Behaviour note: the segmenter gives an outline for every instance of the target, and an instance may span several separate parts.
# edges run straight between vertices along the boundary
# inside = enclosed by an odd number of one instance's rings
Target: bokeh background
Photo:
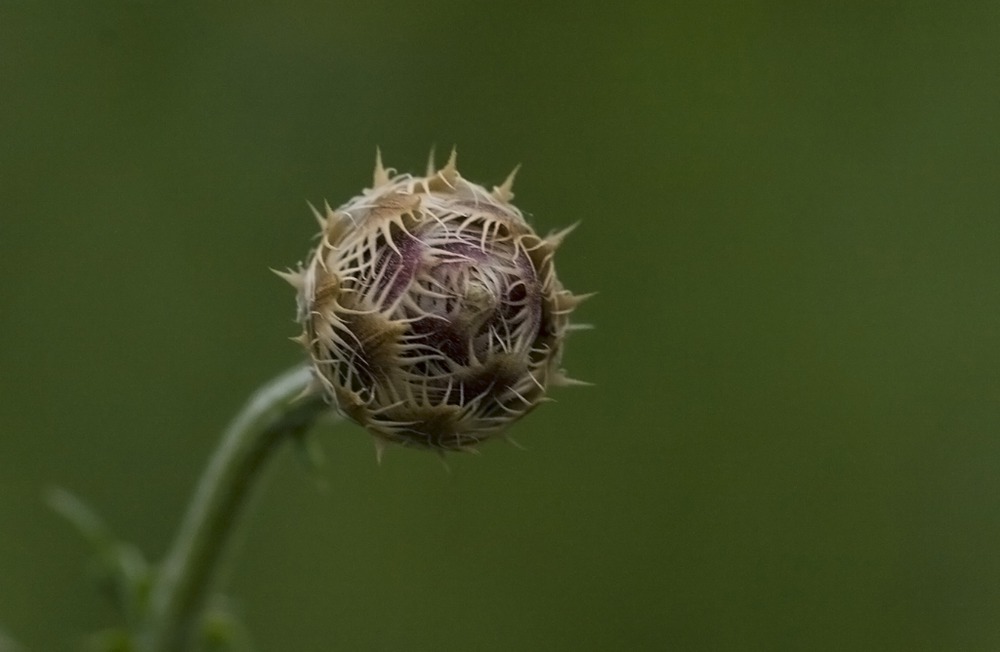
[[[995,2],[485,3],[370,1],[362,3],[267,3],[231,8],[186,8],[187,3],[3,3],[0,13],[0,625],[32,650],[77,650],[87,634],[117,621],[89,583],[86,544],[40,499],[46,486],[65,486],[96,506],[116,532],[155,559],[163,554],[218,433],[253,388],[297,360],[292,291],[267,270],[295,264],[308,249],[314,225],[305,201],[341,203],[368,183],[376,144],[395,168],[420,171],[430,146],[458,146],[464,176],[493,185],[519,161],[518,202],[542,231],[582,222],[561,253],[559,272],[571,290],[600,292],[579,314],[598,329],[572,336],[565,365],[596,387],[564,390],[510,433],[528,450],[493,443],[479,457],[449,457],[449,473],[435,456],[394,448],[378,466],[369,438],[356,426],[329,427],[319,433],[329,459],[320,490],[291,448],[277,457],[253,503],[224,582],[260,650],[1000,650],[1000,5]]]

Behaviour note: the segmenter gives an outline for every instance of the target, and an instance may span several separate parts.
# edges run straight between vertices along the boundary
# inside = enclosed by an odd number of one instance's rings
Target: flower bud
[[[520,210],[510,203],[514,173],[492,192],[460,177],[453,153],[446,166],[436,172],[430,164],[426,176],[397,175],[377,158],[373,186],[337,209],[314,210],[321,227],[318,244],[301,270],[281,274],[298,289],[298,318],[304,329],[299,340],[307,349],[317,383],[343,414],[368,429],[377,440],[440,450],[469,450],[498,433],[542,402],[550,385],[573,384],[559,367],[571,312],[584,298],[564,290],[554,268],[553,255],[569,229],[541,239],[526,222]]]

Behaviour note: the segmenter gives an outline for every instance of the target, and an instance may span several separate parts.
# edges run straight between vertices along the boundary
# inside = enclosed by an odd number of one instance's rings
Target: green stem
[[[292,435],[303,433],[327,406],[318,394],[301,396],[308,387],[311,379],[309,367],[301,365],[275,378],[256,392],[228,427],[219,446],[203,474],[173,545],[161,567],[151,591],[147,627],[142,633],[141,649],[151,652],[172,652],[189,648],[201,616],[210,585],[224,547],[255,480],[278,446]]]

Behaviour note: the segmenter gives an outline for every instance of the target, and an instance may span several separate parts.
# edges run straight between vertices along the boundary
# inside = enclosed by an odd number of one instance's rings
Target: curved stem
[[[169,652],[186,649],[196,629],[216,567],[229,535],[256,478],[279,444],[293,435],[303,433],[326,407],[321,395],[303,395],[312,379],[308,366],[300,365],[277,377],[256,392],[228,427],[219,446],[202,476],[172,547],[163,563],[151,590],[147,625],[142,635],[142,649],[152,652]]]

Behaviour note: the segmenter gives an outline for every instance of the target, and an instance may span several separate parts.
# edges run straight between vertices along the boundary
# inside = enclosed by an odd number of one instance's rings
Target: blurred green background
[[[570,341],[565,366],[596,387],[564,390],[510,433],[529,450],[492,443],[480,457],[451,457],[449,474],[435,456],[393,448],[378,467],[369,437],[352,425],[323,430],[327,491],[319,491],[291,449],[273,463],[231,557],[227,585],[260,650],[1000,650],[1000,4],[994,2],[690,3],[372,2],[261,4],[239,8],[185,8],[188,3],[3,3],[0,18],[0,624],[33,650],[76,650],[87,633],[116,622],[87,579],[87,547],[40,499],[46,486],[64,485],[96,506],[117,532],[156,559],[163,553],[219,431],[255,387],[298,359],[292,291],[267,270],[295,264],[309,248],[314,224],[304,201],[341,203],[369,183],[375,145],[400,170],[422,170],[428,147],[458,145],[464,176],[493,185],[520,161],[517,201],[542,231],[583,222],[560,253],[559,274],[575,292],[600,291],[579,315],[599,327]]]

